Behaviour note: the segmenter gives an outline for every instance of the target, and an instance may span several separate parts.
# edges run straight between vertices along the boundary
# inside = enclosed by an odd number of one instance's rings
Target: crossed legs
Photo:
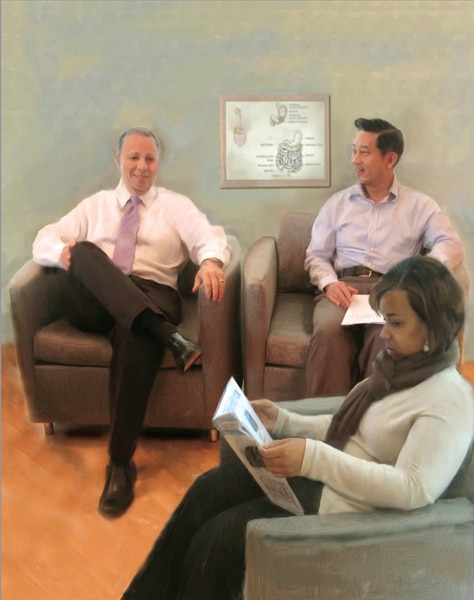
[[[112,345],[112,357],[110,366],[109,393],[111,428],[109,445],[110,463],[107,468],[106,483],[99,505],[100,512],[107,516],[120,516],[132,501],[136,470],[132,459],[143,423],[149,394],[167,346],[174,341],[175,358],[184,365],[185,358],[193,359],[200,354],[200,349],[180,336],[175,327],[181,317],[179,296],[175,289],[136,277],[124,275],[112,262],[103,251],[90,242],[80,242],[71,248],[70,288],[66,302],[69,319],[74,325],[83,330],[109,333]]]

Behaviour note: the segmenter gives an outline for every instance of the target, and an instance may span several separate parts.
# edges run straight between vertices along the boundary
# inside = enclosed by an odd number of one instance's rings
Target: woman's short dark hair
[[[394,290],[402,290],[407,293],[409,304],[428,328],[430,352],[445,351],[451,344],[463,327],[465,319],[465,300],[463,290],[450,270],[438,260],[427,256],[416,255],[400,262],[383,275],[370,291],[370,304],[375,311],[380,312],[380,303],[383,296],[388,292]]]
[[[355,120],[354,124],[359,131],[364,131],[378,134],[378,135],[376,144],[384,157],[388,152],[394,152],[398,155],[397,163],[400,159],[404,150],[404,140],[402,132],[389,122],[378,118],[371,119],[363,118],[359,118]]]

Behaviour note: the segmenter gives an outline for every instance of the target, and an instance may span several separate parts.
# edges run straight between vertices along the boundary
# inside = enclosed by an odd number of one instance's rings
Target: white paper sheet
[[[351,303],[345,314],[341,324],[343,325],[366,324],[382,324],[385,322],[382,316],[380,315],[371,308],[369,302],[369,295],[363,294],[354,294],[352,297]]]

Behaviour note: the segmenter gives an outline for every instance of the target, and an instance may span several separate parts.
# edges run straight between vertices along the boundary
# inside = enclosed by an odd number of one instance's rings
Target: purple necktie
[[[139,223],[139,204],[140,200],[139,196],[132,196],[130,199],[130,205],[124,214],[121,220],[117,236],[115,248],[113,256],[113,262],[126,274],[130,274],[134,259],[137,234]]]

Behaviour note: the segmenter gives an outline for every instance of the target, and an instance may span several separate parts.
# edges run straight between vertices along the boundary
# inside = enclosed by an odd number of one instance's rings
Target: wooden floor
[[[117,600],[140,565],[157,535],[189,485],[198,474],[218,463],[218,443],[209,443],[205,434],[148,434],[142,437],[136,455],[138,474],[135,501],[125,515],[114,521],[104,520],[97,511],[98,498],[102,490],[107,454],[107,431],[101,430],[70,431],[60,428],[53,436],[45,436],[41,425],[30,423],[27,416],[13,346],[3,346],[2,354],[2,600]],[[474,362],[462,370],[474,383]]]
[[[53,435],[45,436],[41,425],[29,423],[13,348],[4,345],[2,354],[2,600],[117,600],[145,557],[164,524],[192,481],[199,474],[217,464],[219,444],[209,442],[205,433],[179,434],[147,434],[141,438],[135,457],[138,469],[135,501],[125,515],[114,521],[103,519],[97,511],[97,504],[104,482],[107,453],[107,432],[99,429],[76,432],[60,429]]]

